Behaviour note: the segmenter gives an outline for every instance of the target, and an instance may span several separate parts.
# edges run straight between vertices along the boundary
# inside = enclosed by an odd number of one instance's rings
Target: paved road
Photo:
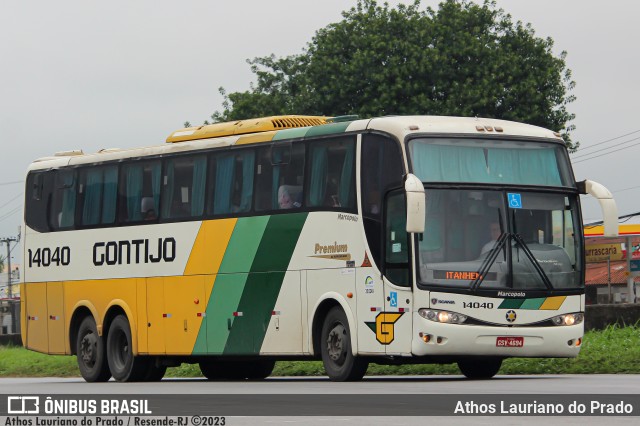
[[[461,376],[446,376],[399,376],[367,377],[360,382],[344,383],[334,383],[323,377],[303,378],[272,378],[257,382],[210,382],[203,379],[165,379],[158,383],[119,383],[112,381],[105,383],[86,383],[80,378],[0,378],[0,389],[18,393],[74,394],[86,393],[97,394],[263,394],[462,394],[640,394],[640,375],[540,375],[518,376],[499,375],[490,380],[480,381],[467,380]]]
[[[201,379],[166,379],[159,383],[115,383],[89,384],[78,378],[65,379],[55,378],[0,378],[0,394],[107,394],[116,395],[133,394],[137,395],[168,394],[219,395],[216,401],[226,395],[255,394],[272,396],[271,403],[257,398],[252,404],[272,404],[277,395],[315,395],[336,396],[344,399],[347,406],[350,398],[355,398],[359,395],[369,396],[382,395],[422,395],[426,398],[434,398],[440,395],[472,395],[483,398],[497,393],[506,397],[518,394],[539,394],[541,400],[545,394],[578,395],[588,394],[594,396],[612,394],[633,394],[637,400],[640,393],[640,375],[534,375],[530,376],[499,376],[489,381],[469,381],[460,376],[399,376],[367,377],[363,381],[354,383],[334,383],[325,378],[272,378],[259,382],[211,382]],[[305,426],[314,425],[423,425],[428,423],[442,425],[472,424],[476,425],[521,424],[537,425],[541,423],[586,425],[591,424],[638,424],[639,417],[472,417],[405,417],[399,408],[397,415],[376,417],[339,416],[289,417],[274,416],[264,417],[235,416],[226,418],[226,425],[253,425],[300,424]],[[283,405],[281,414],[286,415],[287,407]]]

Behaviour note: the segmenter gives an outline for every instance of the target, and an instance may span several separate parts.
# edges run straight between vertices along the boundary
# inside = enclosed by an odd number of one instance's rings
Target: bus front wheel
[[[205,361],[201,361],[199,365],[202,373],[208,380],[241,380],[245,379],[254,380],[261,380],[266,378],[271,375],[275,365],[275,361],[269,360],[243,361],[226,361],[209,360]]]
[[[462,373],[469,379],[490,379],[496,375],[501,367],[502,359],[481,359],[476,360],[470,360],[458,361],[458,366]]]
[[[362,358],[353,355],[351,345],[351,336],[349,326],[346,315],[340,307],[336,306],[329,311],[324,321],[321,334],[321,355],[325,370],[331,381],[354,381],[361,380],[365,374],[368,367],[368,362]]]
[[[88,382],[105,382],[109,380],[111,376],[107,360],[104,339],[98,335],[97,329],[95,321],[92,316],[88,316],[83,319],[78,330],[76,342],[76,348],[77,360],[80,372],[83,378]]]
[[[128,319],[123,315],[118,315],[113,321],[110,326],[107,338],[107,355],[109,368],[113,377],[118,381],[128,382],[144,380],[146,375],[149,370],[148,364],[150,360],[147,358],[134,356],[132,348],[132,340],[130,326]]]

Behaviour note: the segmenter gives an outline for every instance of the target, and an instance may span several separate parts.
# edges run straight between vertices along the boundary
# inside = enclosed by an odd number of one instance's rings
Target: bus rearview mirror
[[[407,174],[405,181],[405,189],[407,206],[406,211],[407,215],[406,220],[406,231],[409,233],[423,233],[425,228],[426,201],[424,188],[422,182],[414,174]]]

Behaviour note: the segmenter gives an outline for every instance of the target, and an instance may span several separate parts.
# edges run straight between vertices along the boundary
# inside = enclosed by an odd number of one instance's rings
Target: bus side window
[[[204,204],[207,163],[204,155],[199,156],[171,158],[167,160],[164,173],[162,185],[162,202],[161,217],[164,219],[180,219],[196,217],[200,217],[204,211]]]
[[[361,161],[361,187],[363,222],[368,243],[374,261],[379,267],[381,263],[381,251],[382,237],[381,233],[382,223],[382,208],[384,193],[390,189],[402,186],[403,168],[402,158],[397,142],[385,136],[377,134],[366,134],[362,136]]]
[[[149,161],[143,162],[135,161],[124,165],[122,168],[122,174],[119,192],[120,201],[120,218],[122,222],[129,222],[152,221],[156,219],[159,211],[159,207],[161,171],[161,165],[160,161]]]
[[[225,215],[250,211],[252,202],[255,161],[255,150],[242,149],[235,151],[229,151],[223,154],[216,155],[212,158],[210,174],[213,181],[213,188],[214,194],[213,201],[209,204],[208,213],[216,215]]]
[[[385,276],[393,283],[400,286],[411,286],[409,264],[409,237],[406,231],[406,204],[404,192],[395,192],[387,198],[385,217]]]
[[[276,143],[269,147],[263,148],[258,151],[258,163],[256,171],[256,211],[260,211],[294,209],[302,207],[303,196],[302,195],[304,170],[304,143],[286,143],[282,144]]]
[[[85,168],[80,170],[79,175],[79,195],[80,223],[85,226],[104,224],[114,224],[116,216],[117,190],[118,174],[118,166],[114,166]]]
[[[307,185],[308,190],[306,194],[305,200],[307,207],[318,207],[332,209],[342,209],[355,210],[356,202],[355,179],[355,141],[353,137],[344,137],[325,141],[314,141],[309,144],[309,181]]]
[[[51,175],[55,172],[32,172],[27,176],[26,185],[26,191],[27,193],[25,207],[25,219],[27,226],[39,232],[47,232],[50,230],[47,216],[52,190],[52,182]]]
[[[54,184],[52,201],[50,205],[49,216],[49,225],[52,230],[56,230],[73,229],[75,222],[76,190],[76,185],[75,170],[57,170],[53,172]]]

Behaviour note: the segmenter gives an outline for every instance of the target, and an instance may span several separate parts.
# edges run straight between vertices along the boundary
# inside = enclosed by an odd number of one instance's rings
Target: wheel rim
[[[343,325],[338,323],[331,330],[328,334],[327,343],[327,350],[330,360],[337,365],[342,365],[346,357],[346,330]]]
[[[95,365],[97,356],[97,346],[98,340],[94,333],[90,332],[84,335],[81,341],[80,348],[80,357],[84,365],[92,369]]]
[[[129,346],[127,338],[125,333],[118,329],[116,337],[114,335],[114,341],[113,360],[117,369],[121,370],[124,369],[127,363],[130,356]]]

